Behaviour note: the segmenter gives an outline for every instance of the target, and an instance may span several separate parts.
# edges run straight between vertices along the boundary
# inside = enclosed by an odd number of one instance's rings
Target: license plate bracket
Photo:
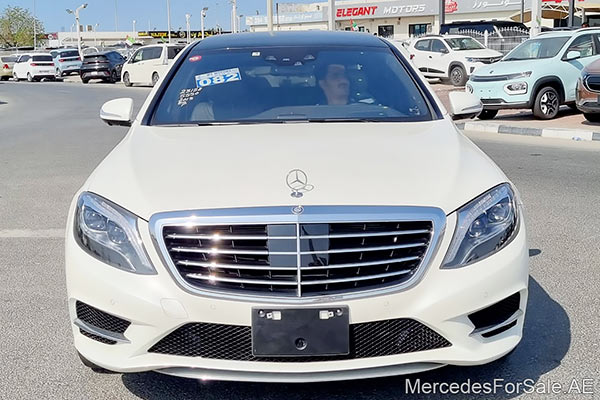
[[[337,306],[339,307],[297,308],[252,308],[252,350],[254,356],[284,357],[295,356],[326,356],[345,355],[349,354],[349,311],[347,306]]]

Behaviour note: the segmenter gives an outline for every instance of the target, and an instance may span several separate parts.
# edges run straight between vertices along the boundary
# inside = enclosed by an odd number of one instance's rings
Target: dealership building
[[[439,32],[439,0],[391,0],[385,1],[353,0],[342,0],[335,3],[336,29],[363,31],[394,39],[405,39],[411,36]],[[446,22],[465,21],[513,20],[519,22],[521,18],[521,0],[446,0]],[[327,29],[328,2],[306,4],[278,4],[273,17],[273,30],[296,30]],[[558,26],[565,26],[568,13],[569,0],[542,0],[542,25],[551,27]],[[245,18],[250,31],[267,31],[267,18],[264,14]],[[580,24],[582,15],[596,10],[599,6],[586,0],[576,0],[576,24]],[[524,22],[529,23],[531,0],[524,0]]]

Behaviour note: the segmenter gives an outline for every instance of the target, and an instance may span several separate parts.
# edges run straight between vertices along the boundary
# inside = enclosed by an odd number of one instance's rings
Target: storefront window
[[[409,27],[409,36],[419,36],[427,34],[428,28],[428,24],[410,24]]]
[[[378,36],[386,38],[393,38],[394,34],[394,26],[392,25],[382,25],[378,26]]]

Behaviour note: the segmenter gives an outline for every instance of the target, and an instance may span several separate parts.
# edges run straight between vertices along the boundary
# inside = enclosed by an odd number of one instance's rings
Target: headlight
[[[509,184],[501,184],[480,196],[458,210],[458,217],[456,229],[446,257],[443,264],[443,268],[459,268],[487,257],[504,247],[516,234],[518,230],[518,210],[514,192]]]
[[[530,77],[532,73],[532,71],[525,71],[527,72],[522,72],[511,74],[506,75],[506,79],[509,80],[521,78],[526,77]]]
[[[156,273],[145,251],[137,229],[137,217],[124,209],[95,194],[84,192],[78,199],[75,217],[75,237],[80,246],[91,255],[103,262],[122,270],[139,274],[152,274]]]
[[[514,82],[516,83],[511,83],[504,86],[504,88],[505,92],[511,95],[523,94],[527,93],[528,87],[527,83],[525,82]]]

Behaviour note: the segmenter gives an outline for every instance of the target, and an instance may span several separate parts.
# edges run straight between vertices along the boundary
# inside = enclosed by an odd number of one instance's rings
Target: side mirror
[[[445,48],[443,48],[442,50],[441,48],[441,53],[446,54],[450,53],[449,52],[449,50]]]
[[[567,53],[565,60],[568,61],[580,58],[581,56],[581,52],[572,50]]]
[[[130,98],[120,98],[105,102],[101,108],[100,115],[101,119],[110,126],[116,125],[119,126],[131,126],[132,122],[133,106],[133,100]]]
[[[480,114],[483,109],[483,106],[479,98],[471,93],[455,91],[448,93],[450,102],[450,112],[453,120],[472,118]]]

